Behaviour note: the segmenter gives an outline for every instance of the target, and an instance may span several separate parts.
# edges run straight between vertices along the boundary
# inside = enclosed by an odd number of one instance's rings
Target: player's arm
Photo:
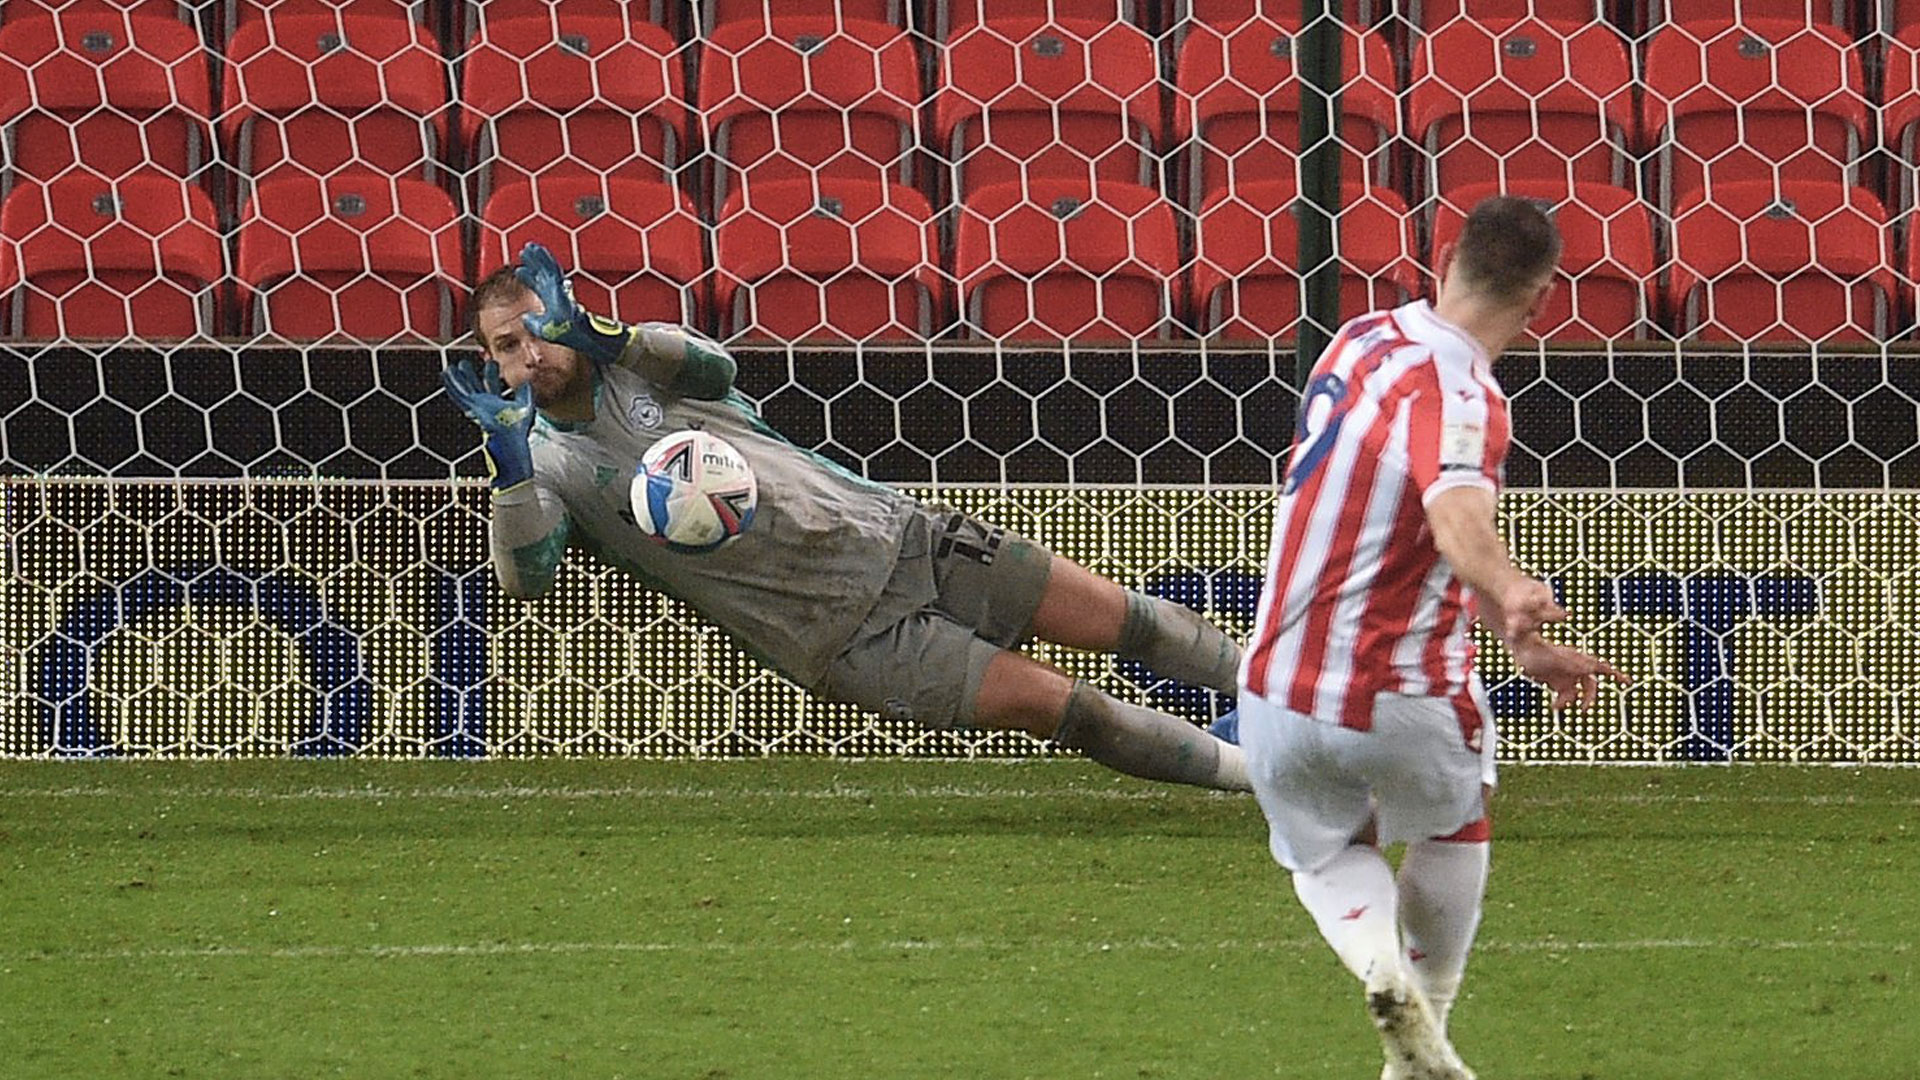
[[[531,482],[493,493],[489,532],[490,559],[502,590],[515,598],[532,599],[544,595],[552,588],[567,544],[570,522],[559,499],[540,484]]]
[[[535,413],[529,383],[510,389],[505,386],[496,363],[462,359],[442,371],[442,381],[451,399],[484,433],[483,449],[491,478],[492,498],[489,538],[493,564],[502,588],[511,595],[529,599],[550,590],[567,540],[568,522],[561,502],[536,482],[530,440]]]
[[[722,346],[680,327],[658,323],[631,325],[580,309],[568,278],[551,253],[539,243],[526,244],[515,275],[541,299],[543,311],[522,316],[529,330],[539,338],[567,346],[598,364],[615,364],[635,370],[643,377],[682,396],[713,400],[724,398],[733,386],[737,364]]]

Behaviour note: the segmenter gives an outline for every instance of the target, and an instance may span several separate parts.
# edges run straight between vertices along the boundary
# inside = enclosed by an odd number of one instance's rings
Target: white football
[[[725,440],[698,429],[668,435],[652,445],[641,458],[631,482],[630,501],[636,524],[647,536],[675,551],[694,554],[714,551],[738,537],[751,523],[757,504],[756,479],[744,456]]]

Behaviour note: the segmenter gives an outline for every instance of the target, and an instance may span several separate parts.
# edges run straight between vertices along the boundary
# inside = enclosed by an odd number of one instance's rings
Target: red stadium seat
[[[1425,191],[1445,190],[1485,182],[1559,180],[1566,188],[1582,182],[1625,184],[1636,131],[1632,67],[1623,40],[1604,23],[1560,24],[1538,21],[1487,21],[1456,19],[1447,23],[1417,46],[1409,98],[1409,136],[1426,145],[1431,161]]]
[[[570,270],[578,297],[587,310],[616,317],[626,322],[658,321],[697,325],[700,317],[699,287],[709,271],[704,228],[689,198],[668,184],[621,177],[549,177],[499,189],[484,207],[478,269],[482,278],[515,258],[529,240],[541,242]]]
[[[344,19],[329,13],[261,17],[238,28],[229,44],[222,127],[235,166],[255,183],[286,172],[324,176],[355,167],[396,176],[434,177],[440,169],[436,157],[447,144],[449,109],[445,69],[434,35],[417,23],[391,18]]]
[[[0,5],[0,22],[27,20],[58,12],[74,15],[94,11],[105,11],[113,14],[130,13],[161,17],[183,22],[190,22],[198,6],[189,0],[185,4],[175,0],[5,0]]]
[[[1105,23],[1139,23],[1136,0],[930,0],[934,36],[944,39],[982,23],[1020,21],[1077,20]]]
[[[1891,260],[1891,235],[1883,205],[1866,190],[1812,181],[1716,183],[1712,195],[1697,189],[1675,210],[1673,260],[1668,297],[1678,332],[1709,341],[1768,342],[1885,340],[1897,312],[1898,290]]]
[[[1201,333],[1229,340],[1294,339],[1302,311],[1302,286],[1298,260],[1299,226],[1294,210],[1297,188],[1291,178],[1243,184],[1233,191],[1216,193],[1200,210],[1193,277],[1194,323]],[[1421,291],[1417,244],[1406,203],[1391,190],[1345,184],[1342,209],[1336,221],[1336,244],[1341,267],[1341,319],[1399,304]]]
[[[1731,22],[1741,19],[1782,19],[1803,23],[1818,23],[1847,28],[1853,25],[1851,0],[1646,0],[1628,6],[1640,9],[1641,20],[1635,25],[1644,28],[1657,28],[1671,21],[1701,21]],[[1878,5],[1882,0],[1868,0],[1873,4]]]
[[[1920,162],[1920,22],[1903,28],[1897,36],[1883,40],[1883,136],[1893,158],[1889,190],[1898,211],[1905,212],[1915,205],[1915,165]]]
[[[1803,179],[1852,184],[1863,152],[1873,141],[1874,125],[1868,109],[1860,50],[1839,28],[1796,21],[1748,19],[1744,23],[1694,22],[1668,26],[1654,34],[1645,59],[1644,129],[1660,151],[1660,197],[1662,207],[1674,207],[1696,189],[1749,180],[1781,181]]]
[[[193,178],[212,157],[211,91],[205,53],[196,30],[180,21],[155,14],[90,8],[65,14],[7,21],[0,29],[0,120],[9,156],[9,176],[50,181],[77,165],[105,177],[123,177],[154,167],[184,178]]]
[[[719,206],[741,182],[768,183],[819,176],[912,183],[921,83],[916,49],[908,35],[897,27],[827,15],[774,18],[770,26],[755,22],[726,22],[709,35],[702,51],[699,101],[707,142],[716,156],[714,203]]]
[[[1012,341],[1121,342],[1167,335],[1181,300],[1178,289],[1180,253],[1172,206],[1151,189],[1118,181],[1093,185],[1084,180],[1037,179],[985,187],[972,193],[960,210],[955,243],[955,275],[959,279],[965,320],[973,336]]]
[[[937,138],[953,163],[952,185],[960,197],[987,185],[1024,179],[1062,178],[1086,182],[1111,180],[1150,184],[1154,178],[1153,146],[1162,141],[1160,85],[1152,42],[1139,29],[1119,23],[1025,21],[979,25],[957,34],[945,50],[939,88],[935,92]]]
[[[1294,51],[1298,44],[1298,20],[1259,20],[1223,27],[1191,24],[1179,54],[1174,121],[1175,140],[1189,144],[1185,202],[1195,208],[1213,195],[1241,183],[1298,177],[1300,86],[1294,71]],[[1399,135],[1396,67],[1385,35],[1371,31],[1344,34],[1340,140],[1347,153],[1342,168],[1343,179],[1391,187],[1393,169],[1383,150]]]
[[[178,339],[215,334],[215,288],[225,278],[223,244],[212,201],[204,191],[175,177],[146,171],[111,182],[75,173],[47,184],[27,183],[17,186],[0,207],[0,230],[18,283],[10,308],[10,329],[14,337]]]
[[[236,260],[243,334],[268,334],[291,341],[341,337],[379,342],[402,334],[445,341],[456,333],[457,298],[464,295],[461,227],[450,198],[439,188],[418,179],[355,173],[323,180],[288,175],[258,184],[242,212]]]
[[[476,202],[484,202],[496,188],[544,176],[616,174],[640,179],[665,180],[683,160],[688,137],[682,64],[673,37],[663,28],[603,12],[569,12],[563,9],[551,16],[488,17],[467,52],[461,95],[463,137],[476,172]]]
[[[1556,286],[1543,311],[1529,329],[1531,334],[1549,342],[1585,342],[1647,337],[1657,310],[1657,268],[1652,221],[1646,206],[1631,190],[1596,184],[1577,184],[1569,194],[1564,184],[1548,182],[1476,185],[1444,192],[1437,201],[1432,238],[1432,274],[1436,281],[1470,210],[1485,198],[1503,194],[1531,198],[1550,205],[1564,244]]]
[[[701,26],[708,34],[729,23],[740,22],[765,26],[769,21],[796,16],[816,16],[837,14],[843,19],[891,24],[906,28],[913,0],[839,0],[829,5],[816,0],[701,0]]]
[[[836,178],[756,184],[733,195],[720,212],[716,235],[715,307],[723,336],[771,337],[782,341],[825,340],[860,342],[928,339],[946,327],[948,286],[939,269],[940,246],[933,213],[924,195],[904,185]]]
[[[1495,21],[1535,19],[1578,26],[1606,21],[1607,0],[1470,0],[1410,0],[1410,15],[1414,24],[1428,31],[1439,31],[1464,16],[1470,21]]]
[[[578,17],[612,18],[625,22],[650,23],[672,29],[668,0],[488,0],[484,3],[462,4],[465,14],[457,29],[460,39],[470,41],[483,30],[483,23],[531,17],[548,20],[551,25],[563,25]]]
[[[263,19],[275,19],[301,15],[320,15],[356,21],[369,17],[424,21],[426,4],[407,0],[227,0],[228,32]]]

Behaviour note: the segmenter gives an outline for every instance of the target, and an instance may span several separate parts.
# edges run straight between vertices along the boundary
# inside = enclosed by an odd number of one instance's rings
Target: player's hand
[[[550,251],[537,242],[529,242],[523,248],[515,276],[537,296],[543,307],[542,312],[524,314],[521,319],[529,332],[540,339],[570,348],[600,365],[617,362],[635,330],[615,320],[583,311],[575,299],[571,282]]]
[[[1553,694],[1553,709],[1591,707],[1597,700],[1600,681],[1604,678],[1618,685],[1628,685],[1631,680],[1610,664],[1574,648],[1551,643],[1535,633],[1520,640],[1510,648],[1522,674],[1548,687]]]
[[[530,435],[535,414],[530,381],[510,390],[505,385],[497,363],[488,359],[482,366],[469,357],[450,365],[440,373],[447,392],[458,407],[481,428],[485,435],[484,449],[495,491],[504,491],[533,479]]]
[[[1564,620],[1568,615],[1555,598],[1550,586],[1538,579],[1518,574],[1493,595],[1483,598],[1489,607],[1483,618],[1496,635],[1509,644],[1537,634],[1546,625]]]

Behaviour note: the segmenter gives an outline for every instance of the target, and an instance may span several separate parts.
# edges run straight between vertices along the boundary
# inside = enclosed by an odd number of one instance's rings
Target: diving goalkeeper
[[[1242,751],[1182,719],[1121,701],[1014,648],[1029,638],[1135,659],[1161,675],[1235,695],[1239,648],[1224,633],[1182,605],[1120,587],[1020,536],[857,476],[774,433],[733,388],[736,363],[721,346],[679,327],[653,323],[630,326],[579,310],[565,273],[545,247],[528,243],[518,264],[481,280],[472,297],[473,330],[484,357],[458,361],[442,373],[450,398],[482,429],[492,478],[491,557],[501,588],[514,597],[534,598],[551,589],[565,549],[572,547],[692,606],[764,662],[816,696],[928,727],[1025,730],[1135,777],[1235,790],[1249,789]],[[680,554],[650,541],[633,522],[626,480],[654,440],[693,427],[719,435],[742,452],[757,476],[759,499],[753,525],[730,546],[705,554]]]

